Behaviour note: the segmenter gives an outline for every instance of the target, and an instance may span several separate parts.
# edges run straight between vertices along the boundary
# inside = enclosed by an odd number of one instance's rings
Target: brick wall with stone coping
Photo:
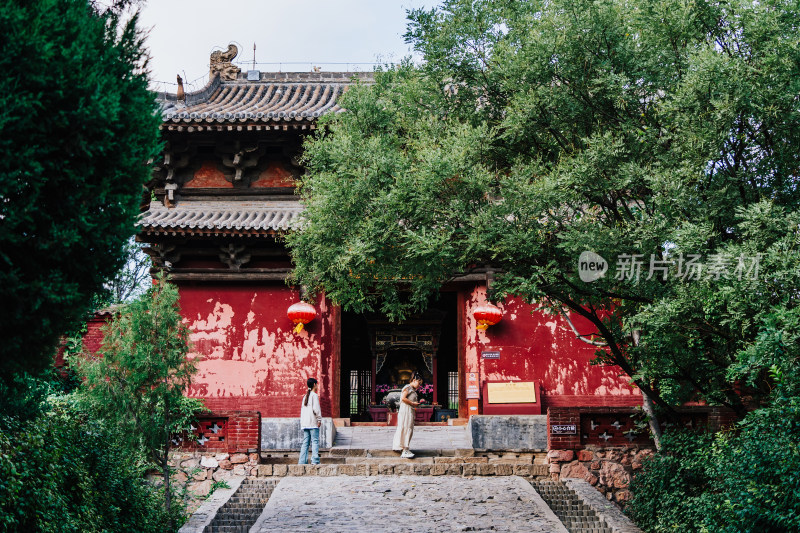
[[[583,479],[593,486],[610,500],[623,506],[633,497],[628,487],[635,472],[641,470],[643,461],[654,454],[654,448],[634,446],[628,447],[606,447],[589,445],[579,451],[569,450],[549,450],[548,455],[550,477],[554,480],[563,480],[571,478]]]
[[[183,451],[171,452],[169,464],[173,471],[171,480],[179,494],[183,494],[190,513],[197,509],[206,498],[216,482],[225,482],[237,476],[255,476],[260,457],[258,453],[195,452]],[[153,473],[150,478],[158,484],[159,478]]]
[[[550,477],[554,480],[583,479],[600,491],[609,500],[623,506],[633,497],[628,487],[633,475],[642,468],[642,462],[654,453],[655,448],[647,430],[636,427],[635,419],[642,413],[639,409],[627,407],[549,407],[547,413],[548,435],[548,460]],[[686,406],[678,409],[678,424],[690,428],[706,428],[714,432],[735,422],[736,416],[731,409],[708,406]],[[575,425],[576,432],[568,434],[554,434],[552,429],[554,425],[565,426]]]

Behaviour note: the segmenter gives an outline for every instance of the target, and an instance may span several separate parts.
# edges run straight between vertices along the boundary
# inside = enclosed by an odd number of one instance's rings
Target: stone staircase
[[[487,476],[507,476],[516,475],[530,479],[550,477],[545,453],[500,452],[496,453],[478,453],[471,449],[439,449],[417,450],[414,459],[402,459],[397,452],[384,449],[354,449],[340,450],[336,448],[320,453],[321,465],[297,465],[299,453],[290,451],[277,451],[261,452],[261,463],[256,470],[256,477],[264,478],[291,476],[382,475],[424,475]]]
[[[204,528],[203,533],[247,533],[263,511],[265,505],[279,480],[244,479],[239,488],[217,512],[212,522]]]
[[[563,523],[570,533],[614,533],[614,530],[598,517],[597,513],[576,494],[563,483],[554,481],[532,481],[531,483],[542,498]]]

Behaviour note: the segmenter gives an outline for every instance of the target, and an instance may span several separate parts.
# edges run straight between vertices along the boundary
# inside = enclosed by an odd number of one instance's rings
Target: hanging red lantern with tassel
[[[301,301],[290,306],[287,312],[288,317],[296,326],[293,331],[297,333],[301,332],[306,324],[312,321],[317,315],[315,308],[311,305],[303,301]]]
[[[477,307],[473,312],[473,315],[478,322],[477,329],[486,331],[485,330],[490,326],[496,325],[502,318],[502,311],[496,306],[488,302],[487,302]]]

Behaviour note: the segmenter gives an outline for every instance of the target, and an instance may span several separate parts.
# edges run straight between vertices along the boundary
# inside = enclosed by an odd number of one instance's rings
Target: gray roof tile
[[[337,102],[342,93],[353,83],[354,78],[367,83],[372,81],[372,73],[262,73],[258,81],[248,81],[244,75],[233,81],[225,81],[216,76],[208,86],[194,93],[186,94],[186,101],[178,101],[175,95],[163,93],[159,95],[164,121],[168,123],[190,123],[199,124],[294,121],[312,121],[326,113],[342,111]]]
[[[137,225],[142,232],[152,234],[167,233],[174,234],[270,234],[287,230],[304,209],[298,201],[187,201],[179,202],[175,207],[169,208],[158,202],[153,202],[148,210],[140,215]]]

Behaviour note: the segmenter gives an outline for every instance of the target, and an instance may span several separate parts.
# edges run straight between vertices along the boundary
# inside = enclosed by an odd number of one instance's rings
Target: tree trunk
[[[169,531],[175,530],[174,529],[170,512],[171,506],[171,489],[170,480],[169,455],[168,457],[169,449],[169,433],[167,433],[166,442],[165,441],[163,460],[162,464],[165,492],[165,508],[169,522]]]
[[[650,428],[653,439],[657,450],[661,450],[661,429],[655,411],[653,404],[650,398],[647,394],[643,394],[643,409],[648,418]]]
[[[657,418],[653,402],[648,394],[643,394],[643,409],[648,418],[648,420],[652,436],[657,450],[661,450],[661,430],[659,422]],[[638,346],[641,334],[641,331],[637,329],[632,331],[632,339],[634,346]]]

